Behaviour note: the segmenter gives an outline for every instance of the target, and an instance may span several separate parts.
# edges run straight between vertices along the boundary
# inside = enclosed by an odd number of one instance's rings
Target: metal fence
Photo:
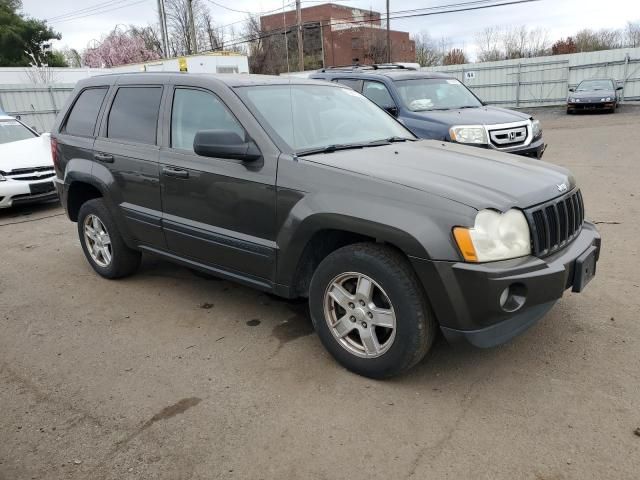
[[[60,84],[51,86],[33,85],[0,85],[0,109],[12,116],[19,116],[26,125],[34,127],[41,132],[50,130],[59,111],[64,105],[74,86],[73,84]]]
[[[640,100],[640,48],[629,48],[604,51],[530,58],[471,64],[431,67],[421,68],[425,70],[444,72],[456,77],[487,103],[515,107],[539,106],[563,104],[566,100],[569,88],[575,86],[584,79],[597,78],[611,78],[617,80],[624,88],[622,92],[624,100]]]

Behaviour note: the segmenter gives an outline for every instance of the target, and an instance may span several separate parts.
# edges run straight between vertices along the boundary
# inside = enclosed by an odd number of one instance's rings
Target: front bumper
[[[569,287],[579,292],[585,285],[585,268],[593,276],[600,249],[600,236],[592,223],[585,222],[581,232],[567,247],[544,259],[531,256],[496,262],[477,264],[458,262],[434,261],[412,258],[412,262],[424,286],[445,337],[451,341],[464,341],[478,347],[491,347],[505,342],[523,332],[544,316]],[[501,293],[510,288],[523,297],[521,306],[517,310],[507,311],[501,304]],[[586,258],[591,264],[583,265]]]
[[[499,151],[540,159],[541,159],[547,146],[544,141],[541,135],[539,138],[533,141],[528,145],[524,147],[516,147],[509,149],[501,149],[497,151]]]
[[[615,102],[611,101],[607,102],[594,101],[592,102],[568,102],[567,107],[568,111],[604,110],[613,110],[615,107]]]
[[[24,204],[35,203],[57,199],[58,195],[53,185],[53,177],[48,179],[33,181],[26,181],[9,179],[5,181],[0,182],[0,208],[7,208]]]

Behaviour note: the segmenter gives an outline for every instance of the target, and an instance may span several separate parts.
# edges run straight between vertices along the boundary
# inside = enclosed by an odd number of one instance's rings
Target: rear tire
[[[406,258],[393,248],[377,244],[361,243],[344,247],[332,253],[321,262],[314,273],[310,284],[309,301],[313,324],[324,346],[341,365],[357,374],[372,378],[385,378],[394,376],[406,371],[422,360],[433,344],[438,329],[421,284]]]
[[[80,207],[77,224],[80,241],[86,257],[93,269],[100,275],[106,278],[112,279],[124,277],[132,274],[138,269],[141,259],[141,253],[128,247],[125,243],[111,215],[102,199],[98,198],[87,201]]]

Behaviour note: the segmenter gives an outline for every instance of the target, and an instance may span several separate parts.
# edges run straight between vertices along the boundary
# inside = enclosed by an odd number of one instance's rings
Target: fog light
[[[526,288],[523,284],[515,283],[507,287],[501,292],[499,300],[501,308],[506,312],[512,313],[520,309],[524,304],[526,300]]]

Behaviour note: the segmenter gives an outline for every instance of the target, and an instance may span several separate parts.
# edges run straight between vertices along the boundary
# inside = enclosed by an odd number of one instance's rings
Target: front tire
[[[419,280],[405,257],[397,251],[387,246],[364,243],[344,247],[327,256],[317,268],[311,281],[309,300],[312,319],[316,330],[324,346],[341,365],[357,374],[373,378],[385,378],[397,375],[409,369],[423,359],[433,344],[437,330],[437,325]]]
[[[94,270],[100,275],[106,278],[112,279],[124,277],[132,274],[138,269],[141,259],[141,253],[127,247],[114,221],[103,200],[99,198],[88,201],[81,206],[78,216],[78,232],[83,250],[87,259]]]

